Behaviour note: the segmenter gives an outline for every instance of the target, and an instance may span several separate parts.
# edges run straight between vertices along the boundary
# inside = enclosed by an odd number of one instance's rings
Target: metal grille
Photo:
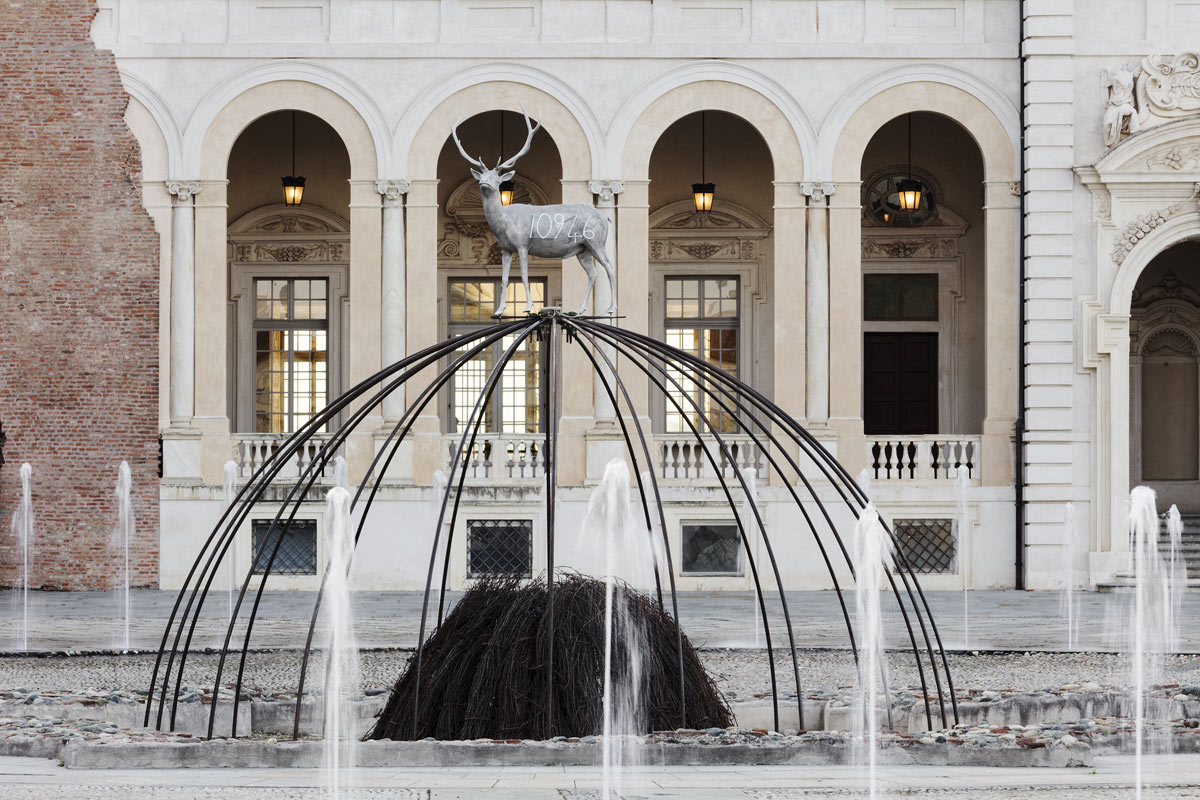
[[[736,524],[726,524],[683,524],[682,529],[682,574],[742,575],[740,536]]]
[[[901,552],[916,573],[933,574],[954,572],[956,551],[956,545],[952,519],[898,519],[894,521],[893,530]]]
[[[285,575],[315,575],[317,564],[317,525],[315,520],[293,520],[284,528],[283,539],[271,568],[272,574]],[[279,529],[285,524],[282,520],[274,529],[272,520],[255,520],[252,524],[252,561],[256,575],[263,573],[279,535]]]
[[[533,525],[531,520],[467,520],[467,578],[491,576],[507,576],[532,577],[533,558],[532,553]]]

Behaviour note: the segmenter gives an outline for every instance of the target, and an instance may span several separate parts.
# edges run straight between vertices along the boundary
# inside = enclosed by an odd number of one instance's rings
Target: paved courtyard
[[[315,798],[326,796],[320,771],[297,769],[251,770],[63,770],[47,760],[0,758],[0,789],[9,800],[53,797],[57,800],[119,800],[193,797],[242,799]],[[1132,797],[1133,758],[1112,756],[1098,759],[1094,769],[1012,769],[913,767],[881,768],[881,789],[891,796],[969,797],[975,800],[1096,800]],[[600,796],[600,775],[592,768],[550,768],[482,767],[432,770],[381,769],[361,770],[355,776],[357,788],[343,792],[343,798],[391,798],[395,800],[508,800],[591,800]],[[788,800],[813,797],[865,797],[862,780],[851,767],[767,767],[741,768],[648,768],[634,772],[623,791],[624,798],[689,798],[693,800]],[[1152,757],[1146,762],[1145,799],[1200,798],[1200,761],[1195,757]]]
[[[962,592],[929,592],[925,593],[947,649],[970,649],[1056,651],[1066,649],[1066,626],[1057,592],[977,591],[964,596]],[[119,645],[123,626],[114,592],[32,592],[30,651],[109,650]],[[765,643],[750,592],[680,593],[678,602],[685,631],[696,645],[706,647],[755,647]],[[364,592],[356,595],[359,645],[365,648],[402,648],[416,646],[423,595],[416,592]],[[286,648],[302,646],[314,600],[312,592],[271,591],[264,593],[251,645],[256,648]],[[798,648],[844,648],[848,643],[837,595],[831,591],[789,592],[787,598]],[[1126,649],[1124,640],[1112,632],[1131,595],[1088,593],[1081,597],[1076,650],[1110,651]],[[157,649],[177,593],[140,589],[133,593],[132,649]],[[224,639],[229,600],[223,591],[210,596],[193,642],[194,648],[219,647]],[[19,639],[21,616],[19,592],[0,592],[0,650],[13,652]],[[1184,597],[1180,652],[1200,653],[1200,593],[1192,592]],[[894,603],[885,597],[884,607],[889,646],[903,646],[904,628]],[[774,646],[786,646],[787,636],[777,595],[768,602]],[[853,614],[853,593],[847,592],[846,604]]]

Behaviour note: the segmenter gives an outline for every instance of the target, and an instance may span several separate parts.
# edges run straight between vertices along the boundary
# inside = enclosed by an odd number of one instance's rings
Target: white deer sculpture
[[[486,220],[501,250],[502,273],[499,303],[493,316],[499,317],[504,313],[512,255],[518,255],[522,282],[527,296],[524,312],[532,311],[532,299],[529,292],[528,255],[557,259],[575,256],[588,276],[588,287],[578,313],[584,314],[597,277],[596,261],[604,268],[608,278],[611,299],[606,314],[613,315],[616,309],[615,271],[605,252],[610,221],[602,211],[588,204],[564,204],[537,206],[526,204],[502,205],[499,194],[500,183],[513,179],[515,172],[509,171],[528,150],[540,123],[532,125],[522,105],[522,111],[528,132],[524,146],[513,156],[489,169],[482,161],[467,154],[457,134],[458,122],[451,131],[460,154],[472,165],[471,174],[479,183]]]

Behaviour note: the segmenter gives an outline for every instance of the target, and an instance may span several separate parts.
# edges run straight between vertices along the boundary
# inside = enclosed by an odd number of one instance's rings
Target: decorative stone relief
[[[165,185],[169,194],[175,197],[177,205],[187,205],[191,203],[195,195],[199,193],[201,186],[200,182],[196,181],[170,181]]]
[[[326,241],[292,244],[284,244],[240,243],[235,246],[235,260],[241,262],[340,262],[345,260],[345,243],[338,241]]]
[[[1111,194],[1106,190],[1100,189],[1092,192],[1094,220],[1104,222],[1111,222]]]
[[[337,232],[336,228],[321,220],[311,217],[302,217],[294,215],[284,215],[280,214],[260,221],[249,230],[253,232],[284,233],[317,232]]]
[[[1183,300],[1200,307],[1200,293],[1180,281],[1173,271],[1167,271],[1159,283],[1140,292],[1134,290],[1132,304],[1136,306],[1145,306],[1160,300]]]
[[[862,258],[887,258],[891,259],[922,258],[952,258],[958,255],[956,238],[907,238],[891,240],[873,237],[869,238],[864,237],[862,241]]]
[[[1128,62],[1115,70],[1105,69],[1101,71],[1101,84],[1104,91],[1105,110],[1103,120],[1106,146],[1112,147],[1126,137],[1145,129],[1171,120],[1200,114],[1200,52],[1186,51],[1172,55],[1153,54],[1141,59],[1140,63]],[[1166,151],[1158,163],[1172,169],[1181,169],[1168,156],[1172,151]]]
[[[746,209],[736,208],[726,202],[724,210],[696,214],[690,199],[672,204],[655,212],[651,217],[649,252],[650,260],[658,262],[755,262],[762,256],[761,240],[769,234],[769,226]]]
[[[1149,233],[1180,212],[1182,205],[1178,203],[1160,210],[1155,210],[1142,214],[1126,225],[1124,229],[1116,234],[1111,255],[1113,262],[1119,267],[1138,243]]]

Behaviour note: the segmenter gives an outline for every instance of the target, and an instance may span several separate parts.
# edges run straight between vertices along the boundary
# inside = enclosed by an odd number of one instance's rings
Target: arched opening
[[[1200,273],[1195,266],[1200,256],[1200,242],[1187,240],[1158,254],[1141,273],[1133,293],[1130,314],[1130,485],[1149,485],[1158,493],[1160,508],[1175,504],[1185,513],[1200,513]]]
[[[230,254],[229,416],[235,432],[261,435],[263,452],[271,448],[270,439],[296,431],[345,388],[348,366],[350,226],[350,158],[341,137],[323,119],[303,111],[283,110],[261,116],[240,132],[228,159],[227,230]],[[286,205],[282,177],[296,175],[306,178],[300,204]],[[256,448],[254,437],[240,439],[243,451]]]
[[[983,201],[984,163],[978,147],[971,135],[951,118],[932,112],[914,112],[891,119],[874,134],[862,157],[862,290],[863,416],[865,434],[873,438],[970,435],[980,435],[987,407],[985,227]],[[919,203],[910,208],[912,198],[900,194],[905,189],[920,192]]]
[[[438,324],[445,337],[465,334],[492,323],[503,283],[501,250],[488,225],[480,183],[470,174],[474,166],[463,159],[451,136],[446,138],[437,161],[438,190]],[[545,424],[544,406],[547,387],[538,384],[538,341],[525,341],[505,368],[499,387],[484,412],[483,430],[487,433],[478,443],[480,463],[492,464],[493,453],[527,464],[531,474],[540,462],[540,444]],[[517,154],[530,132],[522,112],[492,110],[472,115],[457,126],[457,134],[466,153],[491,167]],[[534,132],[528,152],[513,166],[512,204],[544,205],[562,202],[562,162],[557,145],[544,127]],[[442,402],[442,430],[451,434],[462,433],[492,367],[513,340],[504,338],[479,355],[455,377]],[[529,296],[522,282],[518,257],[513,255],[505,297],[505,315],[522,314],[528,298],[534,310],[562,304],[562,260],[528,257]],[[496,439],[503,438],[505,442],[494,451]],[[536,125],[538,120],[531,116],[528,124]]]

